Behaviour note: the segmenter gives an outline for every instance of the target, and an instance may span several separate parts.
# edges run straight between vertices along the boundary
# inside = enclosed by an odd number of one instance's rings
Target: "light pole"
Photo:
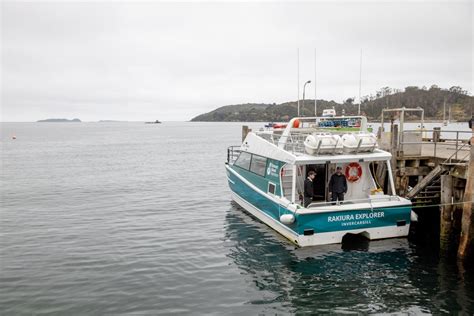
[[[303,114],[304,116],[304,112],[305,98],[305,89],[307,84],[311,83],[311,81],[309,80],[304,84],[303,91],[303,97],[302,101],[303,107]]]
[[[317,52],[315,47],[314,52],[314,116],[317,117],[317,70],[316,65],[317,67],[316,60],[316,54]]]

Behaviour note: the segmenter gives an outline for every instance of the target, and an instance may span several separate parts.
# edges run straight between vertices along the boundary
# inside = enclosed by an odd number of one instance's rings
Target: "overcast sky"
[[[297,47],[300,51],[300,81],[314,80],[314,49],[317,48],[317,98],[339,101],[351,97],[359,97],[359,61],[361,48],[363,52],[362,73],[362,95],[369,95],[384,86],[400,88],[410,85],[427,86],[434,84],[444,87],[459,85],[473,94],[473,7],[471,1],[421,2],[360,2],[356,1],[299,3],[131,3],[95,2],[74,3],[8,2],[2,1],[1,25],[2,29],[1,96],[1,121],[32,121],[52,117],[79,118],[86,121],[106,119],[125,120],[185,120],[223,105],[252,102],[261,103],[278,103],[297,99]],[[306,92],[307,98],[314,98],[314,84]]]

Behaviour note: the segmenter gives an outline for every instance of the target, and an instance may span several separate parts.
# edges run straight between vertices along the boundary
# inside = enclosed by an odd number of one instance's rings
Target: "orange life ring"
[[[345,169],[345,173],[346,179],[350,182],[355,182],[359,180],[362,174],[362,168],[359,163],[354,162],[348,164]]]
[[[293,123],[293,128],[299,128],[300,124],[300,120],[299,119],[295,119]]]

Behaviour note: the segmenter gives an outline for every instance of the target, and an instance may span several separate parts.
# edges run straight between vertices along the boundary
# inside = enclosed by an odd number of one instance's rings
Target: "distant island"
[[[361,114],[366,116],[372,121],[380,119],[382,109],[404,107],[410,108],[419,107],[425,109],[425,119],[431,120],[442,119],[444,103],[446,110],[445,117],[448,118],[450,111],[452,120],[465,121],[469,120],[473,113],[474,97],[467,95],[469,93],[456,85],[446,90],[433,85],[429,88],[425,87],[409,86],[403,90],[386,87],[382,88],[373,95],[363,96],[361,104]],[[190,120],[194,122],[202,121],[211,122],[238,122],[284,122],[297,116],[297,100],[279,104],[273,103],[251,103],[222,106],[210,112],[199,115]],[[335,109],[338,115],[357,115],[358,105],[353,98],[348,98],[341,103],[317,99],[318,116],[321,116],[324,109]],[[304,104],[300,100],[300,116],[314,116],[314,100],[305,100]]]
[[[63,118],[48,118],[50,119],[39,120],[36,122],[71,122],[75,123],[77,122],[81,122],[81,120],[77,118],[71,119],[71,120]]]

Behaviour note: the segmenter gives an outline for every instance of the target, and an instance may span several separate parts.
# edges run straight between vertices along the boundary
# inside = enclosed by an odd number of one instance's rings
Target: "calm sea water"
[[[240,143],[241,123],[165,123],[157,126],[135,123],[2,123],[1,128],[0,309],[3,315],[36,314],[182,314],[270,314],[338,312],[343,313],[474,313],[474,272],[471,266],[460,264],[437,252],[435,235],[409,239],[396,239],[342,246],[336,245],[297,249],[269,228],[246,214],[231,201],[224,170],[227,146]]]

